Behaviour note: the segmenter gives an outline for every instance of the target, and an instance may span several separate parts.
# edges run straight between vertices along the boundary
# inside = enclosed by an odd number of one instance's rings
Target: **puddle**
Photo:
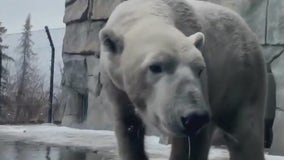
[[[105,153],[96,151],[91,152],[91,151],[71,149],[69,149],[65,147],[53,147],[42,145],[34,145],[28,144],[21,142],[0,142],[0,154],[1,160],[112,160],[114,159],[112,155],[111,155],[106,151]]]

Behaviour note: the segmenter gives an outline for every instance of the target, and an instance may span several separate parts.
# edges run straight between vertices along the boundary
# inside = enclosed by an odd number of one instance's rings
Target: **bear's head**
[[[209,121],[210,113],[206,96],[205,88],[206,66],[205,61],[200,51],[204,44],[204,34],[199,32],[187,37],[173,26],[155,21],[140,22],[123,34],[116,33],[115,29],[110,27],[106,27],[100,31],[101,51],[101,60],[104,70],[115,86],[126,93],[133,104],[137,112],[146,123],[154,124],[159,129],[163,132],[173,135],[189,135],[195,133]]]

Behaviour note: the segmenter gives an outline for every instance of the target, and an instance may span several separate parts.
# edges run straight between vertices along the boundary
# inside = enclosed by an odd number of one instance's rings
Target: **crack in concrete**
[[[284,49],[282,49],[279,53],[273,56],[268,62],[270,64],[275,60],[281,56],[284,52]]]

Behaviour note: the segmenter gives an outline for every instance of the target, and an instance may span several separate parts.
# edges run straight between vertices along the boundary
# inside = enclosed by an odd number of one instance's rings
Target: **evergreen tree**
[[[20,51],[19,52],[20,55],[18,65],[19,63],[19,68],[17,74],[17,81],[16,102],[17,106],[16,108],[15,121],[18,123],[27,123],[34,120],[35,116],[36,118],[39,113],[41,108],[48,103],[48,92],[44,90],[44,77],[39,74],[37,66],[36,67],[37,61],[37,54],[33,52],[33,45],[31,27],[32,29],[31,21],[31,17],[29,14],[26,20],[23,31],[21,35],[19,46]]]
[[[8,48],[8,46],[3,44],[3,38],[2,36],[6,33],[7,29],[3,26],[2,25],[1,21],[0,23],[0,102],[3,102],[4,100],[3,98],[7,83],[9,73],[8,69],[4,67],[3,62],[4,61],[13,61],[13,59],[11,57],[4,53],[4,50]]]
[[[33,42],[31,39],[32,34],[31,33],[31,27],[32,29],[31,21],[31,17],[32,16],[28,15],[24,27],[24,29],[21,36],[19,48],[21,49],[21,52],[19,52],[20,56],[20,61],[19,63],[20,67],[18,73],[19,77],[18,78],[18,87],[17,96],[19,99],[19,100],[23,98],[25,88],[28,87],[29,79],[35,70],[35,69],[32,65],[32,61],[35,57],[37,55],[33,52],[32,47],[34,43]]]
[[[20,52],[19,51],[20,56],[18,64],[19,64],[19,68],[17,74],[17,91],[16,100],[17,104],[16,117],[16,121],[21,122],[26,121],[26,118],[28,118],[28,113],[30,109],[29,107],[33,105],[33,97],[30,97],[36,93],[33,89],[34,89],[37,82],[36,78],[38,78],[37,69],[34,65],[33,67],[33,61],[36,60],[36,54],[33,52],[32,47],[34,43],[33,42],[31,38],[32,35],[31,30],[32,27],[31,22],[31,17],[29,14],[25,22],[23,31],[21,34],[20,42],[19,46]]]

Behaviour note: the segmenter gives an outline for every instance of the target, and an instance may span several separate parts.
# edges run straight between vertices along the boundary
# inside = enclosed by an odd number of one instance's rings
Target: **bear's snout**
[[[195,134],[199,130],[206,124],[209,123],[210,117],[208,112],[207,111],[203,111],[201,112],[195,112],[191,113],[185,117],[181,117],[181,120],[186,134],[190,136]]]

